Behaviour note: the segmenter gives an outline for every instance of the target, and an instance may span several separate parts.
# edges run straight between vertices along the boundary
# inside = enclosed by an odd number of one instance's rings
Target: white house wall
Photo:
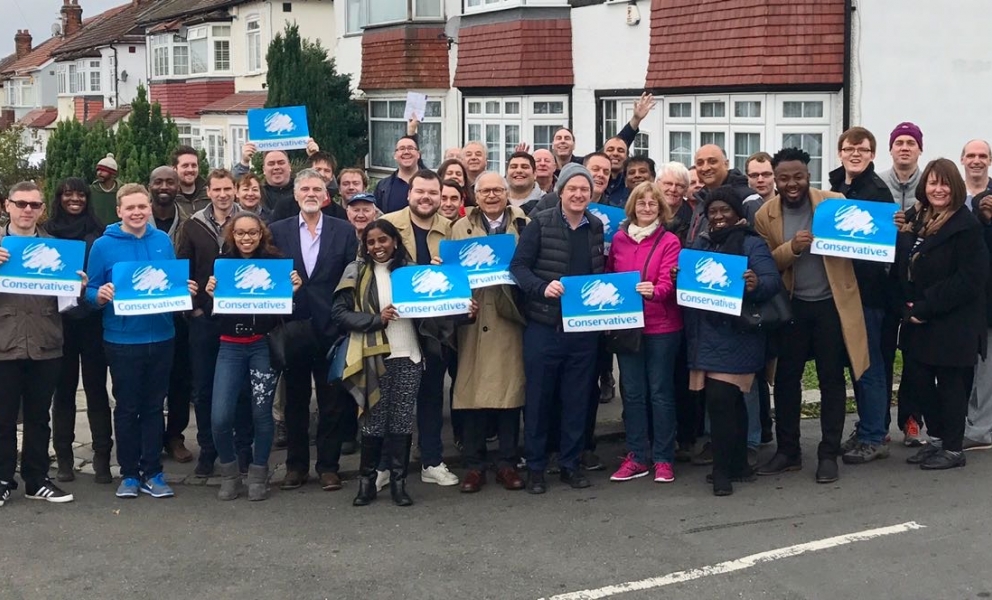
[[[103,80],[101,88],[104,92],[104,106],[109,109],[118,107],[117,100],[119,96],[119,105],[123,106],[131,103],[137,95],[138,85],[147,81],[147,69],[146,46],[142,44],[129,44],[127,45],[116,45],[118,89],[115,95],[112,90],[110,79],[113,75],[113,69],[109,68],[115,52],[109,47],[101,48]],[[127,81],[122,81],[125,71],[127,75]],[[134,54],[129,52],[129,48],[135,48]]]

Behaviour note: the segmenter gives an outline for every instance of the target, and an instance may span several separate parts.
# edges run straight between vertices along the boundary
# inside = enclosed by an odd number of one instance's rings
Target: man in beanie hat
[[[560,200],[554,207],[537,213],[521,234],[510,268],[523,295],[522,309],[528,321],[524,331],[525,405],[525,450],[528,472],[527,491],[536,495],[546,492],[545,472],[548,456],[546,447],[555,391],[559,394],[561,427],[560,450],[561,481],[576,489],[591,485],[579,470],[579,459],[584,446],[586,420],[596,375],[595,368],[599,336],[597,332],[563,332],[560,300],[565,290],[561,277],[603,273],[605,268],[603,224],[587,210],[593,191],[593,175],[583,166],[565,163],[555,188]]]
[[[918,162],[923,150],[923,134],[918,126],[910,122],[904,122],[897,125],[889,135],[889,150],[893,165],[890,170],[880,173],[879,177],[886,183],[894,199],[904,211],[911,207],[916,201],[915,195],[921,172]]]
[[[117,181],[118,165],[112,153],[109,153],[97,163],[96,172],[96,179],[91,186],[91,198],[96,216],[102,224],[107,225],[120,221],[116,211],[117,203],[116,195],[119,188],[119,182]]]

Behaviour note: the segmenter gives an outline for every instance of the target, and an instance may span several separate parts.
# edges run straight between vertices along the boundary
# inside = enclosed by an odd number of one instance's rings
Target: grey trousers
[[[965,431],[965,437],[979,442],[988,443],[992,442],[992,354],[987,359],[979,361],[975,368],[975,376],[968,407]],[[988,332],[992,337],[992,328]]]

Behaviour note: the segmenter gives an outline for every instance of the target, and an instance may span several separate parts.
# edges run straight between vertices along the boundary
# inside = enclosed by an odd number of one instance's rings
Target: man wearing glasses
[[[753,224],[756,213],[762,206],[776,194],[774,179],[774,174],[771,162],[771,155],[761,150],[749,156],[744,165],[749,187],[758,194],[745,199],[743,206],[748,222]]]
[[[410,181],[419,169],[421,155],[417,141],[413,136],[403,136],[397,141],[394,152],[394,158],[397,168],[391,175],[378,183],[374,192],[377,207],[386,214],[402,210],[409,205],[408,198],[410,191]]]

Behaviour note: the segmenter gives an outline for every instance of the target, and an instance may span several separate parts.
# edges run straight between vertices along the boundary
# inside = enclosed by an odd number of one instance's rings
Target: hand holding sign
[[[894,262],[897,222],[895,214],[900,208],[896,203],[865,201],[839,198],[826,200],[819,204],[814,212],[812,229],[813,241],[810,248],[813,254],[888,263]]]
[[[5,248],[0,247],[0,265],[2,265],[8,261],[10,257],[9,251]]]
[[[544,295],[545,297],[551,299],[561,298],[565,290],[563,284],[559,280],[555,280],[547,284],[549,285],[545,288]]]

